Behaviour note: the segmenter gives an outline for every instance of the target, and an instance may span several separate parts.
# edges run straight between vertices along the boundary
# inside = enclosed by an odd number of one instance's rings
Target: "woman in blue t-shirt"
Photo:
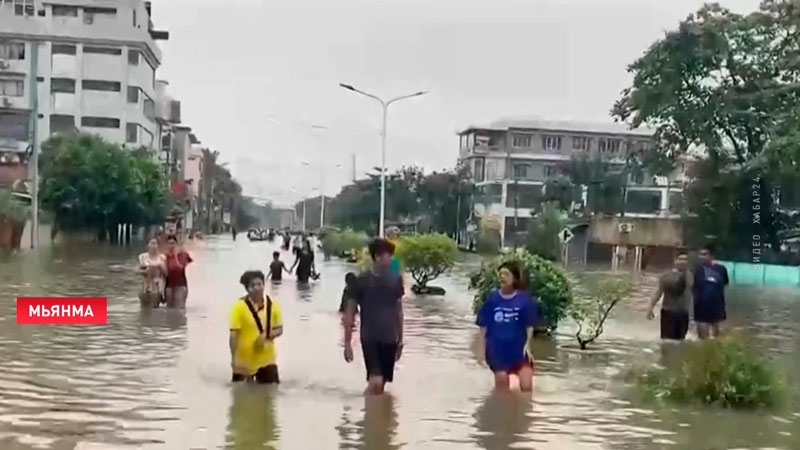
[[[509,390],[509,375],[516,375],[519,379],[520,388],[523,392],[532,390],[533,360],[528,345],[538,318],[538,303],[526,292],[520,289],[520,270],[514,263],[504,263],[499,270],[500,288],[491,292],[478,314],[477,323],[484,336],[486,361],[495,376],[495,389],[500,390]]]

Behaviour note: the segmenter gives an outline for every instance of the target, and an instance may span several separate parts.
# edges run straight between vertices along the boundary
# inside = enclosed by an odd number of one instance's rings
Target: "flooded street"
[[[0,263],[0,449],[259,449],[482,449],[532,448],[543,449],[657,449],[800,448],[800,406],[796,388],[800,366],[800,291],[783,287],[767,290],[737,288],[729,294],[729,324],[750,331],[754,345],[772,354],[784,373],[790,375],[786,408],[766,413],[743,413],[696,407],[660,406],[643,402],[621,378],[632,365],[657,362],[662,354],[657,322],[645,320],[647,289],[616,311],[599,346],[607,352],[582,356],[558,346],[572,341],[566,334],[555,340],[537,342],[533,400],[517,395],[491,395],[492,376],[477,358],[468,274],[479,262],[471,260],[437,283],[449,291],[442,298],[413,298],[406,303],[405,349],[388,396],[364,399],[364,370],[358,347],[353,364],[343,362],[338,308],[345,273],[353,268],[337,260],[318,264],[323,278],[301,291],[292,280],[272,287],[268,293],[282,305],[285,334],[276,342],[282,382],[279,387],[231,386],[228,343],[228,312],[232,302],[244,292],[237,279],[246,268],[266,270],[274,246],[264,242],[232,241],[227,237],[215,238],[189,249],[196,262],[188,267],[189,291],[186,315],[163,309],[140,313],[135,257],[141,250],[76,245],[20,254]],[[14,301],[17,296],[108,296],[108,326],[16,326]],[[291,265],[289,253],[281,258]]]

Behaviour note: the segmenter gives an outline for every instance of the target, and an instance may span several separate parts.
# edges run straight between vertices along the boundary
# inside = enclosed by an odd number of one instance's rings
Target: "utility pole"
[[[355,184],[356,180],[356,155],[354,152],[352,155],[352,180]]]
[[[39,149],[37,133],[38,115],[38,87],[36,81],[38,74],[38,59],[39,43],[36,41],[31,41],[30,45],[31,49],[31,66],[29,82],[30,92],[30,103],[31,111],[29,117],[29,122],[30,144],[32,147],[32,153],[30,161],[33,182],[31,187],[32,209],[31,244],[31,248],[35,249],[39,247],[39,171],[38,163]]]

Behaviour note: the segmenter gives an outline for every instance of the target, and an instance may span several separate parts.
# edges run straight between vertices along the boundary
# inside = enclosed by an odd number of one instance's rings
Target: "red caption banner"
[[[16,305],[17,324],[107,324],[107,298],[47,297],[18,297]]]

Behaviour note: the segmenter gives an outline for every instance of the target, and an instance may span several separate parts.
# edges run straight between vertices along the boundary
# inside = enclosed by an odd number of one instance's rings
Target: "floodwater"
[[[278,388],[229,384],[227,313],[232,301],[244,292],[237,279],[244,269],[267,267],[273,249],[270,244],[214,238],[190,249],[196,261],[187,271],[190,284],[187,314],[163,310],[141,313],[136,295],[138,286],[132,263],[138,250],[81,245],[55,247],[10,257],[0,264],[0,449],[262,449],[509,449],[711,449],[800,448],[800,403],[795,395],[800,364],[800,291],[786,288],[732,290],[729,298],[730,325],[747,329],[756,345],[775,358],[791,389],[786,406],[778,411],[744,413],[697,407],[678,407],[645,402],[621,379],[630,366],[660,361],[662,353],[657,323],[644,320],[651,278],[637,294],[613,314],[597,353],[583,355],[561,348],[571,336],[536,343],[535,387],[532,396],[491,394],[492,378],[477,356],[470,295],[466,290],[468,272],[476,267],[478,261],[466,262],[439,283],[449,291],[443,298],[411,298],[406,304],[406,347],[388,396],[363,398],[364,369],[359,357],[350,365],[343,361],[337,309],[345,272],[353,268],[339,261],[321,263],[322,280],[301,290],[292,280],[272,288],[270,294],[282,304],[286,334],[277,341],[282,384]],[[19,296],[108,296],[108,324],[104,326],[16,326],[14,297]]]

